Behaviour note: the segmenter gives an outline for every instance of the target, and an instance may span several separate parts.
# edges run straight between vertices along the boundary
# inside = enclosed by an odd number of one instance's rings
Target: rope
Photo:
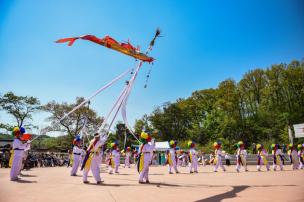
[[[107,84],[99,89],[93,94],[88,98],[78,105],[71,110],[71,111],[64,115],[64,116],[54,123],[55,127],[57,125],[60,125],[58,124],[72,113],[88,102],[97,95],[104,90],[111,86],[116,82],[122,78],[132,70],[130,69],[128,69],[128,70],[124,72],[115,78]],[[41,133],[31,140],[31,142],[35,140],[43,134]]]
[[[59,121],[61,121],[65,119],[67,117],[72,113],[88,102],[97,95],[101,92],[106,89],[112,85],[117,81],[119,80],[131,71],[129,68],[128,70],[123,73],[122,74],[115,78],[107,84],[99,89],[93,94],[88,98],[81,103],[77,106],[73,108],[70,112],[64,115]]]

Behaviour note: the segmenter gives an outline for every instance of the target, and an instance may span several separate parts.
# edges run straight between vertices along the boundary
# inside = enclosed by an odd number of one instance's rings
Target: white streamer
[[[99,89],[93,94],[88,98],[81,103],[77,106],[73,108],[70,112],[64,115],[59,121],[61,121],[67,117],[72,113],[88,102],[97,95],[101,92],[106,89],[112,85],[117,81],[121,79],[123,77],[132,70],[130,69],[128,69],[128,70],[112,80],[112,81],[107,84]]]

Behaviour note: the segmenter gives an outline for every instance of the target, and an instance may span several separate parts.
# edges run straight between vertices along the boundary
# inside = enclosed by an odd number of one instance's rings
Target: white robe
[[[173,168],[177,174],[179,172],[177,168],[176,155],[175,149],[174,148],[170,148],[169,152],[170,154],[172,165],[168,164],[168,169],[169,173],[172,173]]]
[[[117,150],[113,150],[112,153],[112,157],[111,157],[114,164],[114,167],[115,173],[119,173],[118,170],[120,163],[120,154]],[[109,169],[109,173],[113,173],[112,167],[110,165]]]
[[[99,156],[99,152],[100,152],[99,148],[103,145],[106,140],[100,139],[94,146],[92,150],[91,149],[92,156],[93,154],[91,163],[90,168],[92,172],[94,179],[98,182],[102,181],[100,174]],[[88,173],[90,171],[84,168],[83,173],[83,180],[84,182],[87,181]],[[94,138],[91,142],[91,145],[94,141]]]
[[[242,166],[244,167],[245,171],[247,171],[247,163],[246,161],[247,153],[245,149],[238,148],[237,151],[237,156],[236,154],[237,160],[236,171],[237,169],[238,173],[241,167]],[[243,165],[240,164],[242,163],[239,163],[239,159],[243,164]]]
[[[140,148],[142,147],[142,149],[140,152],[144,154],[143,168],[139,175],[139,182],[143,182],[143,180],[149,181],[149,167],[151,160],[152,157],[151,154],[153,151],[155,147],[155,144],[154,143],[150,144],[145,144],[143,147],[141,145]]]
[[[83,149],[75,145],[73,148],[73,162],[72,169],[70,174],[72,175],[70,176],[76,175],[79,167],[81,163],[82,158],[81,157],[82,153],[83,155]]]
[[[274,159],[273,161],[273,170],[275,171],[277,167],[277,164],[280,168],[280,170],[283,170],[283,163],[279,155],[283,155],[282,151],[279,149],[278,148],[275,152],[276,164]]]
[[[131,168],[130,167],[130,159],[132,154],[130,154],[132,153],[127,151],[125,155],[125,167]]]
[[[268,172],[270,169],[269,164],[267,158],[268,154],[264,149],[262,150],[260,151],[262,152],[258,152],[258,158],[262,158],[260,159],[260,163],[261,164],[257,165],[257,170],[260,171],[263,164],[264,165],[265,165],[267,170]],[[263,159],[264,157],[266,159],[264,160],[268,163],[265,164]]]
[[[225,167],[222,165],[222,155],[223,157],[222,150],[220,149],[216,149],[215,152],[215,156],[217,160],[214,168],[214,171],[217,171],[218,167],[221,167],[223,171],[226,171]]]
[[[15,137],[13,144],[14,153],[12,165],[10,175],[10,179],[13,180],[17,180],[18,178],[18,176],[22,167],[22,161],[24,157],[25,150],[29,148],[29,144],[27,143],[22,143],[22,141],[16,138]]]
[[[298,152],[296,150],[292,150],[291,154],[290,154],[292,159],[289,159],[292,161],[292,165],[291,165],[293,170],[295,170],[299,168],[300,164],[299,165]]]
[[[191,162],[189,162],[189,172],[193,172],[192,171],[193,168],[194,172],[197,172],[198,165],[197,156],[198,153],[197,152],[194,148],[191,148],[189,151],[189,156],[191,156]]]

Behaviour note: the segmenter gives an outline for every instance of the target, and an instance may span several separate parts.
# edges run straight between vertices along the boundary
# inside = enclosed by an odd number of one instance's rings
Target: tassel
[[[157,28],[156,32],[154,37],[150,43],[150,48],[152,48],[154,46],[156,38],[158,38],[161,32],[159,28]]]

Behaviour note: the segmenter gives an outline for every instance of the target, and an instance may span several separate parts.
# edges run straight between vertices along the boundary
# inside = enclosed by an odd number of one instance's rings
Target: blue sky
[[[41,1],[37,0],[18,1],[10,0],[0,0],[0,94],[11,90],[18,95],[31,95],[39,98],[43,104],[51,100],[73,102],[77,96],[88,96],[97,89],[128,68],[134,67],[134,59],[86,41],[78,41],[71,47],[61,44],[55,44],[54,41],[61,38],[86,34],[91,34],[102,37],[108,34],[119,41],[129,40],[135,45],[140,45],[142,49],[146,48],[157,27],[161,28],[163,37],[158,40],[151,55],[156,58],[147,90],[143,87],[146,74],[150,66],[145,64],[129,99],[128,116],[131,123],[163,103],[190,96],[193,90],[216,87],[220,81],[231,77],[237,81],[249,70],[255,68],[265,68],[273,64],[284,62],[287,63],[294,59],[302,59],[304,55],[304,1],[298,0],[242,0],[220,1],[216,0],[202,1],[138,1],[64,0]],[[108,111],[124,85],[124,79],[113,87],[94,99],[91,106],[102,115]],[[47,114],[35,114],[34,124],[43,125],[43,121]],[[12,122],[13,119],[1,113],[0,122]]]

